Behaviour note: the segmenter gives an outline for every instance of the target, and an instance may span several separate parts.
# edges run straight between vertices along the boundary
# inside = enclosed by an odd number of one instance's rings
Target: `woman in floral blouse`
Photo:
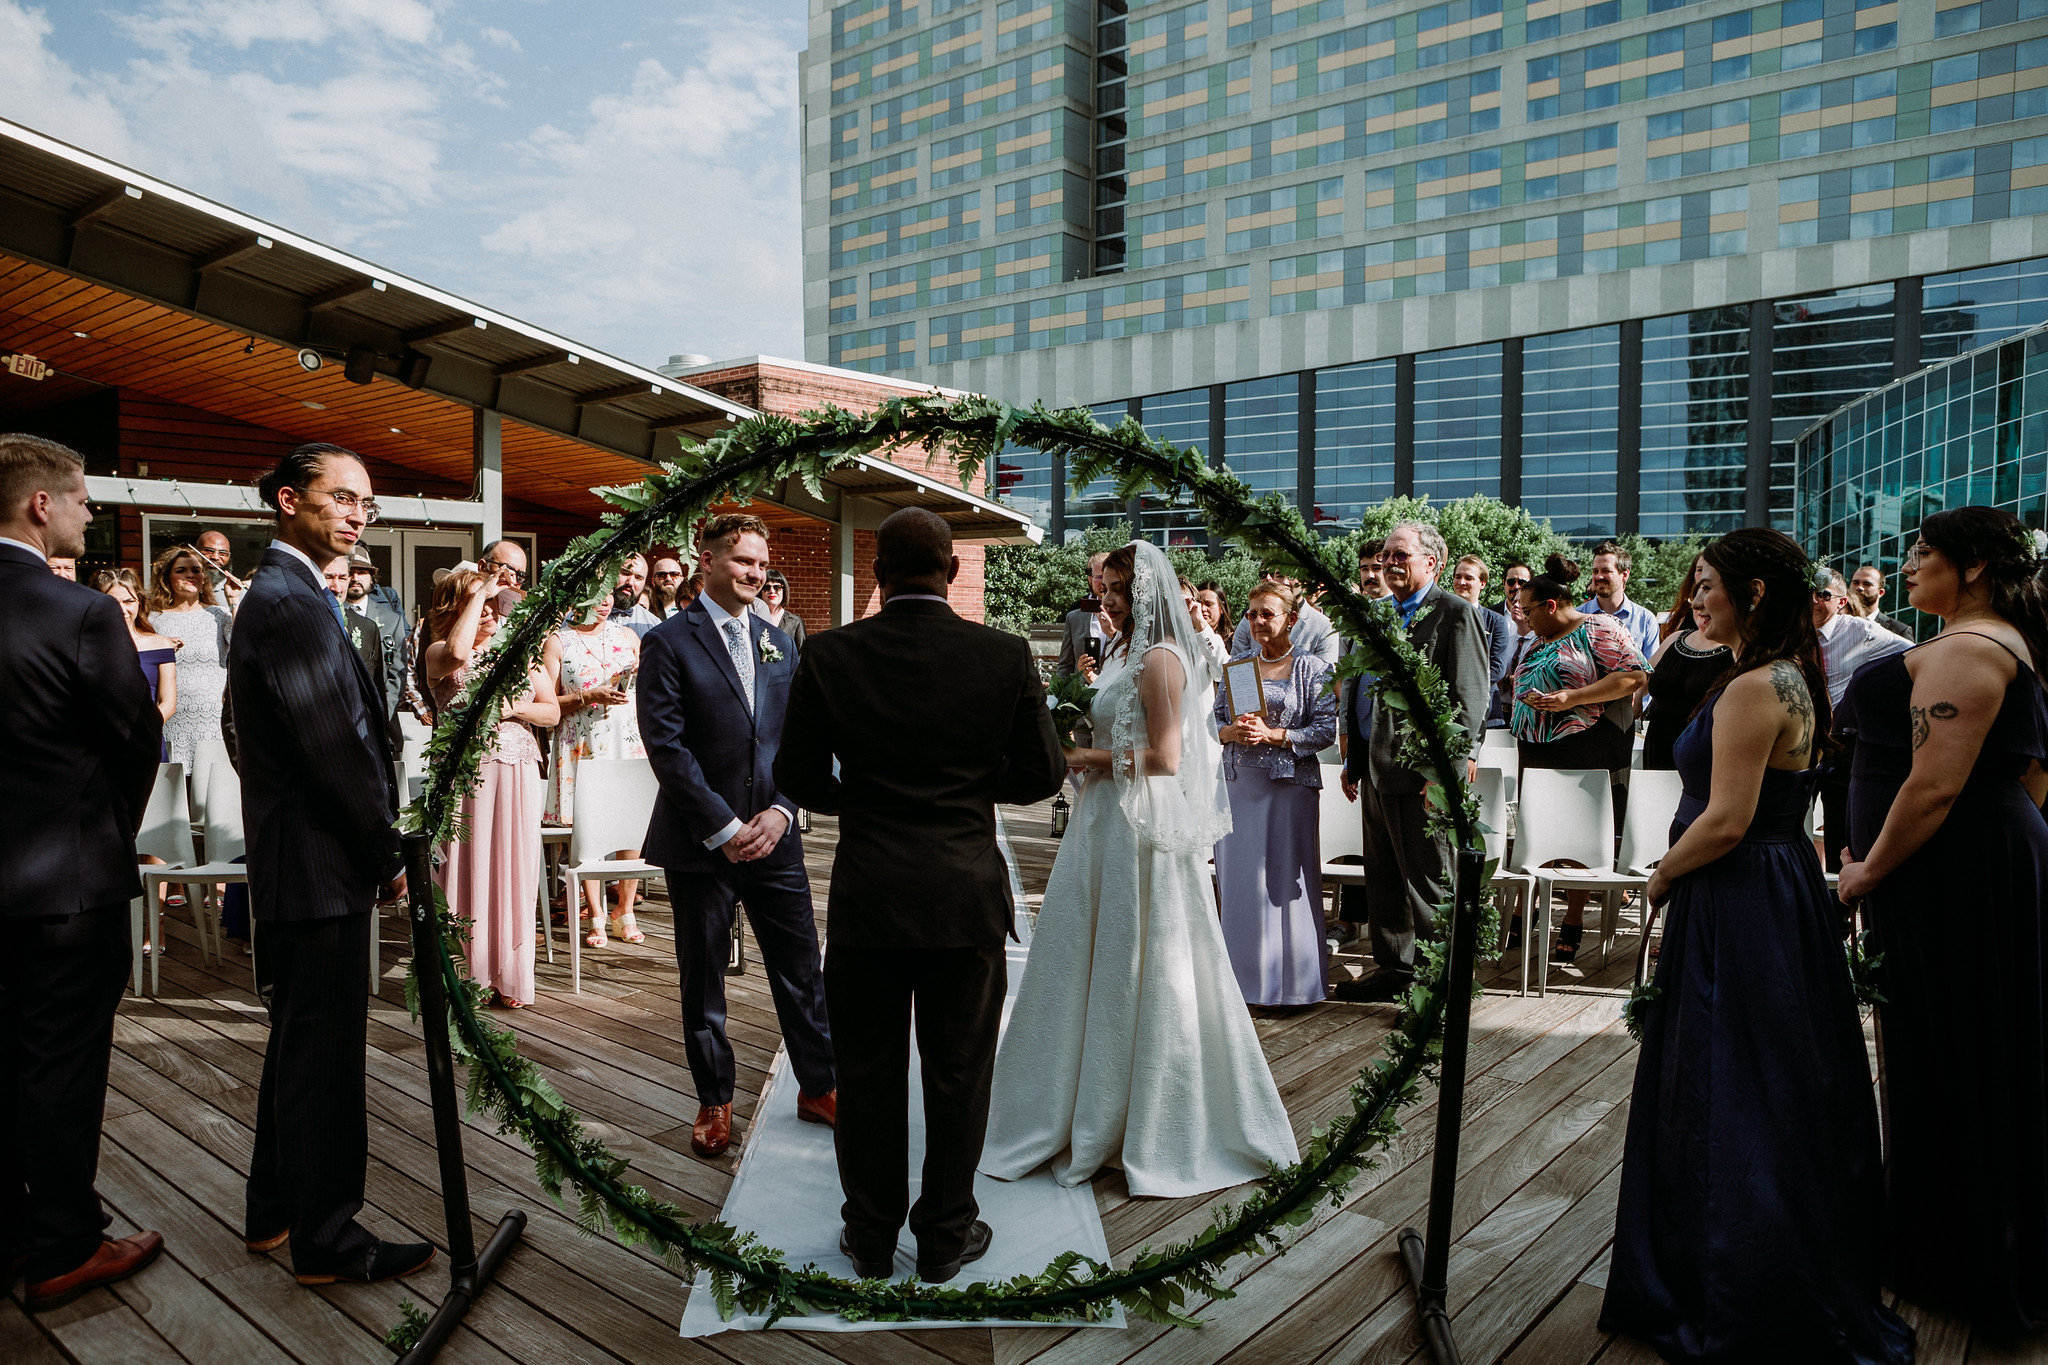
[[[1510,727],[1517,740],[1521,768],[1626,771],[1632,762],[1632,727],[1617,726],[1604,718],[1607,704],[1629,697],[1647,685],[1648,667],[1628,632],[1611,617],[1580,611],[1575,605],[1579,565],[1555,553],[1519,594],[1524,613],[1537,638],[1516,676]],[[1558,961],[1572,961],[1582,937],[1586,892],[1567,892],[1567,910],[1555,952]],[[1625,788],[1614,792],[1618,826]]]
[[[577,769],[581,759],[644,758],[645,752],[638,726],[633,680],[639,657],[639,637],[623,624],[610,622],[611,601],[599,601],[585,619],[559,628],[546,642],[543,667],[551,679],[561,706],[561,721],[555,731],[554,761],[550,766],[545,815],[548,824],[572,825]],[[634,915],[638,880],[620,882],[617,909],[612,921],[612,932],[629,943],[645,942]],[[608,945],[600,881],[584,882],[585,906],[578,912],[590,921],[584,944],[596,948]],[[618,850],[613,856],[637,857],[638,849]]]

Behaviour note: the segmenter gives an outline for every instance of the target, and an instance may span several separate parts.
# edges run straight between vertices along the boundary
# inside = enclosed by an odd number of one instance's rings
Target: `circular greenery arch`
[[[1457,723],[1442,676],[1413,650],[1391,609],[1354,593],[1350,573],[1276,493],[1256,500],[1246,484],[1199,453],[1151,436],[1131,418],[1111,430],[1083,410],[1018,409],[978,395],[949,401],[935,394],[889,401],[868,415],[827,407],[793,419],[763,415],[739,422],[637,484],[596,490],[623,511],[606,514],[602,528],[571,543],[502,626],[461,696],[443,712],[427,750],[430,778],[405,815],[406,828],[440,842],[462,837],[457,804],[474,786],[501,704],[519,691],[557,622],[608,593],[623,560],[653,543],[689,544],[691,528],[714,506],[798,479],[822,499],[824,475],[857,455],[912,445],[951,452],[964,484],[1005,446],[1024,446],[1064,458],[1074,488],[1110,477],[1120,500],[1146,493],[1192,500],[1217,531],[1323,592],[1324,610],[1352,646],[1336,671],[1374,689],[1383,716],[1405,718],[1402,761],[1436,776],[1426,789],[1431,821],[1463,847],[1481,847],[1477,809],[1463,778],[1473,739]],[[447,983],[454,1052],[469,1066],[467,1110],[490,1114],[534,1152],[538,1181],[557,1202],[572,1185],[581,1228],[655,1250],[688,1279],[706,1270],[721,1314],[784,1315],[826,1312],[861,1320],[1099,1320],[1116,1302],[1146,1319],[1190,1327],[1199,1297],[1230,1298],[1221,1272],[1234,1257],[1286,1250],[1290,1231],[1312,1222],[1318,1204],[1342,1205],[1350,1183],[1400,1130],[1397,1114],[1435,1074],[1446,998],[1439,945],[1423,944],[1415,985],[1401,1001],[1395,1029],[1350,1089],[1351,1111],[1314,1130],[1297,1164],[1273,1169],[1242,1204],[1217,1206],[1209,1227],[1188,1243],[1141,1251],[1122,1271],[1070,1250],[1037,1274],[955,1288],[903,1281],[850,1281],[787,1263],[782,1253],[722,1223],[690,1223],[680,1208],[627,1181],[628,1163],[598,1141],[516,1046],[515,1035],[485,1022],[478,1013],[484,991],[462,969],[466,932],[434,888],[440,950],[427,966]],[[418,1013],[417,958],[408,967],[407,1002]]]

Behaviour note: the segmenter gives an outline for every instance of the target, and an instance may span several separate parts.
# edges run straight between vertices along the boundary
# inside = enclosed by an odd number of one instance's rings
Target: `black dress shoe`
[[[919,1278],[927,1283],[940,1284],[950,1281],[958,1275],[964,1265],[982,1259],[992,1242],[992,1230],[986,1222],[977,1220],[970,1226],[961,1255],[955,1260],[944,1265],[928,1266],[920,1262],[918,1269]]]
[[[853,1264],[857,1278],[864,1279],[887,1280],[893,1276],[893,1260],[866,1261],[860,1258],[852,1251],[847,1231],[843,1226],[838,1248]]]
[[[324,1285],[339,1282],[371,1283],[407,1276],[424,1269],[434,1258],[434,1250],[428,1243],[395,1243],[379,1241],[330,1269],[297,1270],[296,1277],[301,1285]]]
[[[1413,976],[1380,971],[1364,979],[1339,983],[1331,992],[1335,999],[1356,1003],[1390,1003],[1404,996],[1413,984]]]

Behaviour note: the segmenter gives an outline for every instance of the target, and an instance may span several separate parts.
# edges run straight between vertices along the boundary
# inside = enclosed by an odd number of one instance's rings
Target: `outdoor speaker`
[[[373,348],[360,342],[349,347],[344,362],[344,376],[352,383],[366,385],[372,382],[377,354]]]

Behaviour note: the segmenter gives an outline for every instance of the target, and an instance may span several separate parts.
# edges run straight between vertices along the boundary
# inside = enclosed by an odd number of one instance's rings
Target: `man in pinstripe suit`
[[[269,1252],[289,1240],[300,1283],[367,1282],[413,1273],[432,1260],[430,1245],[383,1243],[354,1219],[364,1200],[367,1148],[365,1073],[369,917],[377,900],[401,889],[392,762],[377,686],[347,636],[338,602],[322,586],[321,567],[348,554],[376,512],[366,468],[358,457],[337,445],[313,444],[292,451],[257,484],[277,516],[277,533],[240,604],[228,662],[230,699],[237,728],[252,911],[272,983],[271,1028],[263,1067],[247,1201],[245,1240],[250,1252]]]

